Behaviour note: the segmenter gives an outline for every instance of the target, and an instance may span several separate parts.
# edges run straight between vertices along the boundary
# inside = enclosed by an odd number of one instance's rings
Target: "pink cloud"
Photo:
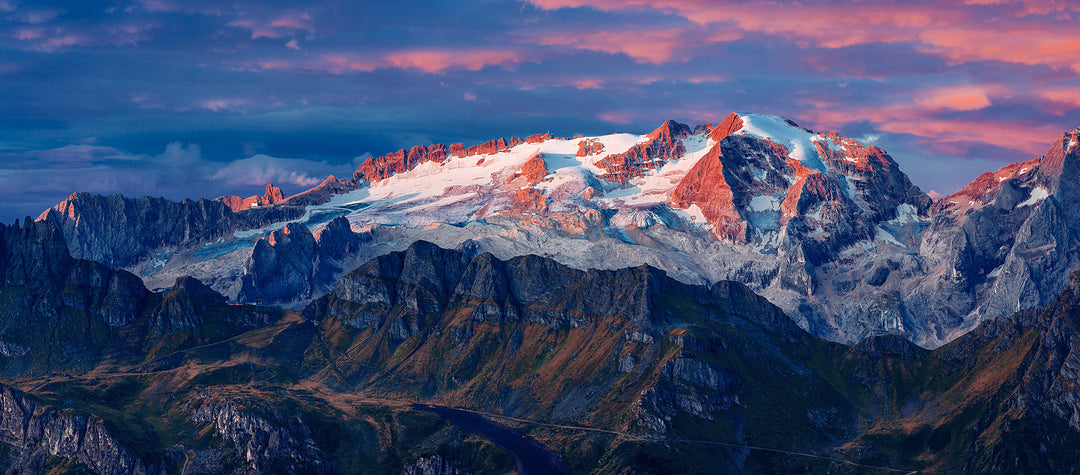
[[[308,29],[311,28],[311,17],[309,13],[304,13],[297,16],[283,16],[271,21],[270,26],[277,28]]]
[[[1005,120],[999,121],[954,120],[938,119],[923,119],[921,120],[893,120],[880,123],[879,128],[885,132],[906,133],[924,137],[928,143],[941,150],[956,154],[956,149],[949,149],[950,145],[966,143],[979,143],[990,144],[1008,149],[1018,150],[1034,156],[1044,153],[1052,140],[1063,132],[1055,126],[1042,125],[1036,126],[1025,123],[1016,123]]]
[[[268,20],[249,18],[242,18],[229,22],[227,26],[251,30],[251,39],[268,38],[278,38],[294,34],[298,31],[316,32],[311,15],[307,13],[291,13]]]
[[[581,79],[573,82],[573,86],[578,89],[598,89],[602,87],[603,81],[599,79]]]
[[[14,30],[12,37],[20,41],[28,43],[30,48],[40,51],[51,52],[81,46],[108,45],[132,45],[145,38],[150,30],[157,28],[158,24],[150,22],[139,23],[129,22],[95,29],[39,26],[19,28]]]
[[[381,68],[415,69],[430,73],[439,73],[450,70],[478,70],[487,66],[498,65],[507,66],[522,61],[518,52],[507,50],[412,50],[395,52],[379,56],[363,56],[351,53],[326,54],[319,57],[292,60],[286,59],[279,59],[257,62],[245,67],[264,70],[295,71],[317,71],[341,74],[352,72],[368,72]]]
[[[324,70],[338,74],[351,71],[358,71],[365,72],[374,70],[378,65],[378,63],[369,59],[348,55],[342,54],[340,55],[326,55],[314,63],[309,63],[311,69]]]
[[[615,123],[624,124],[631,122],[633,118],[631,114],[623,112],[606,112],[604,113],[600,113],[597,117],[601,119],[606,121]]]
[[[251,69],[273,71],[307,71],[326,72],[334,74],[342,74],[350,72],[370,72],[380,66],[380,61],[351,54],[327,54],[314,58],[292,59],[278,59],[261,61],[246,65],[244,69]]]
[[[20,29],[15,31],[13,38],[23,41],[33,41],[38,40],[44,37],[44,32],[40,29],[35,28],[31,29]]]
[[[719,82],[723,82],[727,80],[727,78],[723,76],[719,75],[704,75],[700,76],[694,76],[687,78],[688,82],[696,84],[712,83]]]
[[[836,129],[854,119],[870,121],[880,131],[893,133],[908,134],[920,137],[920,141],[940,151],[952,154],[960,154],[962,144],[984,143],[1033,155],[1042,154],[1052,139],[1062,132],[1057,126],[1002,119],[944,118],[935,116],[935,111],[918,105],[901,105],[878,107],[861,107],[848,109],[838,106],[834,107],[824,104],[817,104],[824,109],[808,113],[805,122],[822,128]],[[805,117],[796,117],[802,122]]]
[[[25,28],[15,31],[13,37],[18,40],[30,43],[32,48],[41,51],[50,52],[75,46],[82,46],[94,43],[90,37],[85,35],[79,34],[68,33],[61,29]]]
[[[1040,1],[1008,2],[977,0],[966,5],[950,3],[914,4],[879,4],[870,2],[818,5],[791,3],[781,5],[744,3],[732,4],[699,0],[530,0],[533,4],[545,9],[588,6],[603,10],[654,9],[677,15],[703,26],[727,25],[741,32],[756,32],[788,38],[807,46],[834,48],[879,42],[915,44],[921,51],[939,56],[955,63],[986,60],[993,60],[1080,70],[1080,31],[1071,18],[1057,19],[1045,17],[1049,13],[1077,13],[1080,6],[1069,2]],[[664,60],[664,53],[636,57],[651,61]],[[605,42],[601,41],[596,49],[604,51]]]
[[[517,52],[506,50],[413,50],[391,53],[385,56],[384,60],[386,65],[404,69],[417,69],[431,73],[437,73],[452,69],[478,70],[486,66],[515,64],[521,61]]]
[[[213,100],[202,101],[199,105],[200,107],[208,110],[215,111],[230,110],[238,108],[244,105],[244,101],[232,99],[217,99]]]
[[[578,34],[559,32],[533,39],[537,44],[551,46],[567,46],[575,48],[616,54],[625,53],[639,63],[661,64],[672,60],[676,53],[677,48],[686,43],[681,39],[686,30],[679,28],[640,30],[622,30],[618,31],[604,30]]]
[[[140,3],[143,8],[151,12],[169,12],[178,11],[179,7],[165,0],[142,0]]]
[[[919,48],[925,52],[938,55],[954,63],[983,60],[996,60],[1031,65],[1045,65],[1056,68],[1069,68],[1080,72],[1080,29],[1071,28],[1061,29],[1047,25],[1043,27],[1007,28],[994,29],[982,28],[957,28],[928,30],[918,35],[923,43]]]
[[[981,109],[988,107],[992,104],[984,88],[976,86],[952,86],[929,90],[916,97],[917,104],[931,110],[946,110],[969,111]]]
[[[64,48],[91,44],[90,38],[80,35],[70,34],[51,37],[37,44],[36,48],[46,51],[53,51]]]
[[[1052,111],[1058,115],[1063,115],[1066,111],[1073,110],[1080,108],[1080,86],[1074,86],[1070,87],[1052,87],[1040,90],[1036,92],[1037,96],[1044,99],[1065,107]]]

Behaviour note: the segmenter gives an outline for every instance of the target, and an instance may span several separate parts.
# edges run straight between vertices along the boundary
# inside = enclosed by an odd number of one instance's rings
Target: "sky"
[[[886,149],[920,188],[936,197],[957,190],[980,173],[1043,154],[1056,137],[1080,123],[1080,2],[982,0],[787,2],[668,0],[278,1],[222,0],[44,1],[0,0],[0,221],[36,215],[76,191],[189,198],[260,194],[267,181],[279,185],[287,195],[312,187],[328,175],[348,176],[362,160],[416,145],[459,142],[472,146],[493,138],[549,132],[557,136],[646,133],[670,118],[690,125],[718,122],[731,111],[778,114],[816,131],[831,131]]]

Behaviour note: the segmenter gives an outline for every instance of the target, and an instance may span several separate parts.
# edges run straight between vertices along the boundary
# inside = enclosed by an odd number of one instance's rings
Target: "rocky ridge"
[[[272,184],[267,184],[265,192],[263,196],[253,196],[246,198],[242,198],[238,196],[224,196],[214,199],[218,201],[225,203],[232,211],[237,212],[249,209],[254,207],[270,205],[283,201],[282,191]]]
[[[306,306],[302,316],[238,306],[193,279],[181,279],[167,293],[150,293],[147,310],[98,341],[104,359],[58,360],[42,376],[23,370],[15,383],[32,391],[34,400],[0,389],[0,426],[8,426],[10,407],[66,427],[103,427],[116,443],[67,449],[76,438],[63,438],[54,460],[26,456],[44,448],[37,438],[3,436],[0,464],[18,471],[85,465],[102,474],[127,451],[141,466],[193,473],[272,473],[277,470],[335,472],[430,470],[473,472],[510,470],[505,454],[433,416],[414,412],[401,402],[445,405],[534,422],[521,427],[553,450],[575,473],[667,470],[684,473],[804,471],[829,474],[849,466],[841,459],[892,470],[982,473],[1076,470],[1080,461],[1070,449],[1080,442],[1074,348],[1080,332],[1080,274],[1046,307],[989,322],[935,351],[926,351],[896,336],[875,336],[850,347],[820,339],[800,329],[779,309],[738,282],[686,285],[651,267],[581,271],[535,255],[506,260],[415,242],[404,251],[381,255],[346,275],[331,292]],[[22,291],[60,302],[48,287],[68,279],[68,267],[46,264],[57,259],[121,274],[53,252],[61,240],[52,222],[0,228],[4,250],[0,276],[27,275],[21,269],[40,269],[31,279],[3,287],[0,296]],[[37,333],[45,348],[62,349],[63,335],[93,335],[95,326]],[[65,287],[76,300],[94,302],[94,287]],[[13,317],[32,321],[30,307],[7,307]],[[4,371],[18,370],[19,355],[0,357]]]
[[[1080,265],[1074,257],[1072,207],[1076,154],[1068,133],[1043,158],[987,175],[937,204],[913,185],[884,150],[830,133],[815,133],[776,116],[732,113],[719,125],[688,126],[670,121],[648,134],[559,139],[545,135],[495,140],[470,148],[460,144],[419,146],[365,161],[349,181],[331,178],[316,188],[271,206],[248,209],[270,216],[288,208],[292,217],[255,229],[252,225],[210,226],[204,238],[132,245],[134,228],[106,229],[89,223],[112,219],[135,221],[140,219],[87,212],[84,225],[58,211],[51,212],[74,254],[126,267],[158,288],[183,275],[194,275],[229,297],[295,307],[322,294],[352,265],[423,239],[475,253],[490,252],[502,258],[539,253],[581,269],[653,265],[690,284],[737,279],[780,306],[805,329],[829,339],[851,343],[871,334],[899,334],[927,347],[938,347],[986,319],[1043,304],[1063,288],[1066,274]],[[270,253],[269,239],[289,219],[317,232],[338,216],[345,216],[353,233],[334,232],[352,243],[359,234],[365,243],[349,255],[333,254],[338,267],[318,265],[319,254],[303,244],[290,247],[313,262],[284,265],[283,251]],[[289,283],[278,286],[267,277],[279,271]]]

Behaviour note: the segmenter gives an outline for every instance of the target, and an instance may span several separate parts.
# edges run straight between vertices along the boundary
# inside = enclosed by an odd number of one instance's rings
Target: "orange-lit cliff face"
[[[226,204],[234,212],[250,209],[254,207],[270,205],[283,201],[282,191],[277,187],[272,184],[267,184],[264,195],[260,196],[253,196],[246,198],[241,198],[237,196],[224,196],[216,199]]]
[[[694,129],[670,120],[645,136],[578,137],[570,141],[537,134],[524,139],[496,139],[475,147],[433,145],[419,146],[368,160],[357,168],[353,178],[368,180],[376,187],[395,176],[393,187],[403,194],[414,184],[436,180],[446,192],[460,197],[467,189],[479,194],[473,216],[480,219],[501,214],[545,214],[554,219],[559,213],[632,207],[647,211],[652,207],[666,205],[685,212],[692,226],[705,227],[714,237],[735,243],[751,243],[778,232],[794,215],[814,215],[805,222],[813,227],[827,226],[837,220],[859,219],[851,213],[869,212],[874,220],[892,218],[899,204],[907,202],[923,212],[930,200],[910,184],[883,150],[832,134],[814,134],[775,117],[750,115],[748,120],[732,112],[716,127],[707,124]],[[487,175],[504,177],[502,183],[486,187],[475,180]],[[444,201],[448,196],[426,186],[419,192]],[[467,186],[454,180],[475,171]],[[754,124],[779,132],[774,138]],[[427,163],[436,165],[420,171],[417,167]],[[763,219],[772,212],[780,215]]]

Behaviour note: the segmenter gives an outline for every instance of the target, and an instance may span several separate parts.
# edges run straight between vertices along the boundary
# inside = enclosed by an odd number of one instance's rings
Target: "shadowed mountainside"
[[[785,471],[858,472],[868,466],[897,470],[1061,472],[1080,468],[1071,448],[1080,443],[1075,346],[1080,339],[1080,277],[1049,307],[997,320],[931,353],[895,336],[873,337],[850,347],[826,341],[802,331],[777,308],[739,283],[721,282],[708,287],[683,284],[648,266],[610,271],[577,271],[545,258],[525,256],[503,261],[486,254],[471,256],[422,242],[363,264],[300,314],[225,303],[224,298],[192,279],[182,279],[168,291],[150,293],[127,274],[68,257],[51,222],[29,222],[23,227],[1,227],[5,351],[0,358],[7,394],[0,426],[76,427],[75,434],[98,434],[92,439],[55,429],[0,434],[8,450],[0,459],[10,470],[81,469],[98,472],[270,473],[288,471],[397,473],[436,467],[465,471],[510,470],[515,459],[499,446],[410,404],[445,405],[513,426],[551,449],[574,473],[668,470],[690,473]]]

